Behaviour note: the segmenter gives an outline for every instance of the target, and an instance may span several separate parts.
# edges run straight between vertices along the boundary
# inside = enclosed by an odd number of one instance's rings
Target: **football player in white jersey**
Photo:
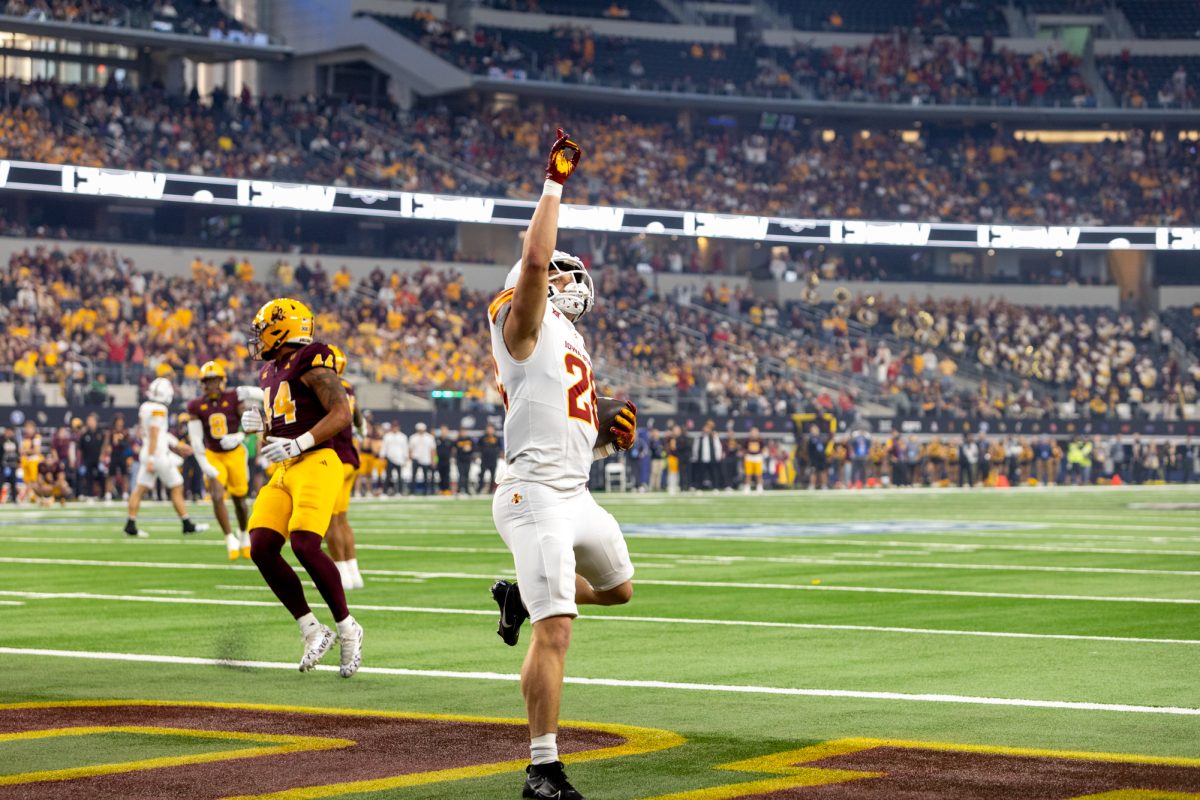
[[[180,455],[190,454],[190,450],[183,445],[170,433],[168,423],[168,408],[174,396],[173,386],[168,379],[160,377],[151,382],[147,390],[147,401],[140,406],[138,415],[141,444],[137,484],[129,498],[127,522],[123,531],[129,536],[145,538],[148,534],[137,527],[137,516],[143,495],[160,480],[169,491],[172,503],[181,520],[183,534],[191,534],[207,530],[207,524],[195,524],[188,515],[183,496]]]
[[[592,460],[633,444],[636,421],[630,404],[622,429],[612,428],[618,443],[597,449],[595,444],[600,423],[591,359],[575,323],[593,304],[593,284],[580,259],[555,249],[562,186],[578,164],[581,149],[560,130],[549,156],[543,193],[526,234],[521,261],[510,272],[504,289],[489,306],[491,341],[500,392],[506,407],[504,430],[507,471],[493,498],[493,520],[514,558],[518,582],[498,581],[491,590],[501,610],[499,633],[506,643],[515,646],[521,624],[528,615],[534,632],[520,675],[530,725],[531,755],[523,797],[583,800],[567,780],[558,757],[556,739],[564,663],[578,604],[617,605],[631,600],[633,568],[617,521],[594,501],[586,486]]]

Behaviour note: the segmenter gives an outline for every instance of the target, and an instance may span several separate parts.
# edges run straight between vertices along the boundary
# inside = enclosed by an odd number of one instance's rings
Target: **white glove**
[[[155,457],[151,456],[144,459],[142,464],[143,468],[149,472],[154,472],[156,468],[156,462]]]
[[[314,444],[312,433],[306,433],[296,439],[291,439],[276,437],[266,437],[267,444],[261,449],[261,455],[272,463],[278,463],[298,456]]]
[[[264,430],[264,427],[261,412],[256,408],[251,408],[244,411],[241,417],[241,428],[248,433],[255,433]]]
[[[218,477],[218,471],[211,463],[205,460],[200,463],[202,474],[207,478],[214,479]]]
[[[241,432],[224,436],[218,440],[222,450],[227,451],[231,450],[243,443],[245,438],[245,434]],[[242,421],[244,425],[246,417],[245,415],[251,413],[251,409],[243,413]],[[257,410],[253,410],[253,413],[257,414]]]

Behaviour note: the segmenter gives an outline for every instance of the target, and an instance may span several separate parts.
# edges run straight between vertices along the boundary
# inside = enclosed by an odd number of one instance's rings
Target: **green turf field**
[[[1199,759],[1200,749],[1200,515],[1194,510],[1138,509],[1130,505],[1200,502],[1196,489],[1056,489],[602,497],[601,501],[623,523],[637,570],[634,602],[622,608],[587,610],[576,626],[563,709],[565,719],[664,728],[687,742],[655,753],[581,763],[568,772],[590,800],[646,798],[690,791],[689,799],[768,795],[740,790],[691,791],[764,779],[770,774],[713,769],[720,765],[849,737]],[[366,630],[363,672],[347,682],[328,671],[302,675],[293,670],[301,650],[296,627],[248,562],[228,563],[218,534],[184,540],[167,506],[147,506],[140,521],[152,538],[130,541],[120,534],[123,508],[104,505],[0,511],[0,703],[86,699],[204,700],[505,717],[524,715],[516,682],[525,645],[507,649],[496,635],[489,583],[512,572],[511,559],[492,527],[488,498],[356,502],[350,509],[367,588],[350,593],[350,606]],[[520,796],[520,777],[507,774],[355,795],[404,798],[499,798]],[[57,752],[0,737],[0,774],[44,769]],[[132,751],[114,760],[159,757],[172,739],[136,753],[138,737],[110,735],[102,747]],[[103,761],[82,739],[69,764]],[[177,754],[200,752],[210,744],[179,740]],[[322,622],[330,616],[309,584],[309,599]],[[797,788],[772,797],[809,797]]]

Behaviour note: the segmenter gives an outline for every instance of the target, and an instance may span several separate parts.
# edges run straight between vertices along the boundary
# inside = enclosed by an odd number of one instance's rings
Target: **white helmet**
[[[150,401],[160,403],[165,405],[169,405],[173,399],[174,392],[172,384],[167,378],[159,377],[152,381],[149,385],[147,391],[147,397]]]
[[[553,275],[571,275],[574,281],[561,290],[552,283],[549,286],[549,300],[559,310],[573,321],[577,320],[593,306],[595,296],[593,280],[579,257],[555,249],[548,267]],[[521,271],[522,261],[518,260],[506,277],[504,289],[514,288]]]

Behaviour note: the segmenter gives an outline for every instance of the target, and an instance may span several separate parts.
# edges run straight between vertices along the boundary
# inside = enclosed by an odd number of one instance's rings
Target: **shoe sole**
[[[332,647],[336,640],[336,636],[332,630],[326,629],[324,636],[316,651],[306,651],[299,665],[299,671],[304,672],[311,671],[329,651]]]
[[[490,589],[494,600],[498,604],[501,615],[501,619],[498,624],[497,633],[509,647],[518,645],[520,628],[527,616],[522,616],[516,625],[505,626],[505,609],[507,593],[513,586],[509,585],[501,586],[499,581]],[[505,633],[506,629],[511,632],[511,637]]]
[[[357,672],[361,665],[363,633],[361,626],[358,627],[358,647],[350,665],[341,665],[340,670],[340,674],[342,678],[350,678]]]

